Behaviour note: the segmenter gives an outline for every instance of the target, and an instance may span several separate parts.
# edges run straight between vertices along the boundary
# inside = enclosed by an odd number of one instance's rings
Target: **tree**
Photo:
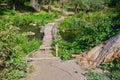
[[[68,0],[60,0],[61,6],[62,4],[62,8],[61,12],[64,13],[64,7],[65,3],[68,3],[70,1]]]
[[[0,0],[0,9],[4,8],[3,7],[3,5],[4,5],[9,1],[4,0]]]
[[[39,12],[41,9],[41,5],[39,4],[43,1],[41,0],[37,1],[39,0],[31,0],[31,5],[35,10]]]
[[[53,1],[54,0],[43,0],[42,2],[48,5],[48,12],[51,12],[51,5]]]
[[[105,3],[105,1],[103,0],[84,0],[84,2],[83,2],[88,8],[88,10],[93,11],[95,11],[103,8]]]
[[[89,68],[87,67],[91,68],[95,67],[106,62],[109,62],[114,60],[115,59],[120,57],[120,34],[119,34],[115,36],[106,41],[90,50],[91,51],[87,51],[83,53],[78,56],[77,57],[77,62],[83,66]]]
[[[71,0],[71,5],[72,3],[75,7],[75,13],[79,12],[78,11],[78,9],[80,9],[86,11],[93,11],[98,10],[104,7],[104,2],[105,4],[104,0],[73,0],[75,1]]]
[[[51,6],[52,0],[48,0],[48,12],[51,12]]]
[[[75,13],[79,13],[78,12],[79,5],[82,5],[82,0],[73,0],[75,1],[71,0],[71,2],[75,7]]]
[[[23,6],[25,1],[26,0],[9,0],[9,3],[13,10],[17,9],[16,8],[16,7],[21,6]]]
[[[62,8],[62,13],[64,13],[64,0],[61,0]]]

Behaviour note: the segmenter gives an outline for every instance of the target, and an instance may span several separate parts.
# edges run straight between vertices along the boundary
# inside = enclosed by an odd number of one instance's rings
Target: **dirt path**
[[[57,57],[55,57],[52,55],[51,46],[52,40],[52,36],[51,31],[53,27],[56,24],[54,23],[50,23],[46,25],[45,28],[44,33],[43,42],[40,48],[40,50],[35,52],[36,55],[34,56],[37,58],[43,58],[43,59],[32,61],[28,63],[29,68],[28,73],[28,75],[26,79],[24,80],[86,80],[86,78],[81,74],[85,73],[84,69],[80,68],[80,66],[76,64],[75,60],[71,60],[63,62],[62,60]],[[32,73],[30,73],[30,70],[32,70]]]
[[[34,71],[31,75],[30,73],[26,80],[88,80],[82,75],[84,72],[84,70],[77,65],[74,60],[64,61],[66,62],[60,62],[59,60],[55,61],[57,60],[45,60],[41,61],[35,61],[34,64],[31,65],[34,65],[35,70]]]

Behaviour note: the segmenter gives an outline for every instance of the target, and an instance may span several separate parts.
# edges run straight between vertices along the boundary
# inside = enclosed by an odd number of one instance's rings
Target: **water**
[[[23,26],[25,27],[20,27],[20,32],[24,33],[25,32],[31,32],[36,34],[34,35],[29,35],[27,36],[29,39],[30,40],[34,38],[35,39],[42,40],[42,36],[43,36],[41,32],[40,34],[40,29],[42,29],[36,26]]]

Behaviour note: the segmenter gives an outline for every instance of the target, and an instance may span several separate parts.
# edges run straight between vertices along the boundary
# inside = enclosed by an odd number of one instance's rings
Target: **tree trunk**
[[[64,3],[62,1],[62,13],[64,13]]]
[[[39,0],[31,0],[31,5],[35,10],[39,12],[41,10],[41,6],[38,1]]]
[[[75,4],[75,15],[78,11],[78,4]]]
[[[82,66],[88,68],[92,68],[96,67],[101,64],[105,64],[104,63],[113,61],[115,59],[120,57],[120,34],[117,35],[102,43],[95,47],[89,51],[79,54],[81,55],[76,56],[77,63],[78,63]]]
[[[12,7],[15,12],[16,7],[15,4],[16,3],[14,3]]]
[[[48,12],[51,12],[51,6],[52,0],[49,0],[48,8]]]
[[[44,3],[44,0],[40,0],[39,2],[40,8],[40,12],[42,8]]]

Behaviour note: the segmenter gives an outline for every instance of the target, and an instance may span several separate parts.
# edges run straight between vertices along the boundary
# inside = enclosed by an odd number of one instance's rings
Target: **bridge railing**
[[[58,32],[57,28],[57,24],[53,24],[55,25],[53,26],[51,31],[52,39],[55,40],[56,38],[57,32]]]

